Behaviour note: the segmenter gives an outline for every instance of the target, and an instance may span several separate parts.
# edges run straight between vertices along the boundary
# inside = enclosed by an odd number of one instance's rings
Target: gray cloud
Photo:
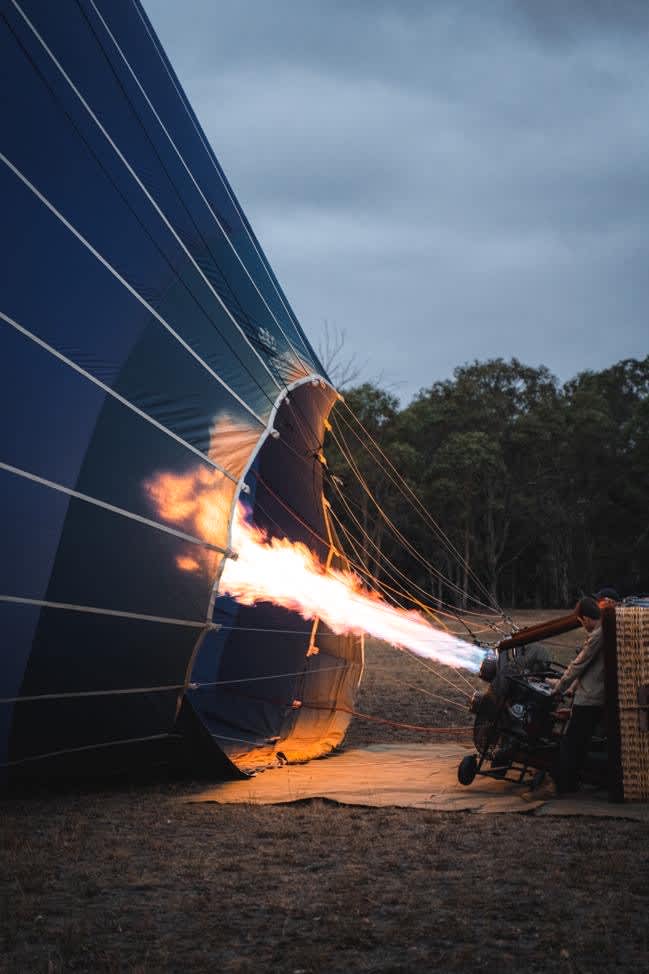
[[[325,320],[347,331],[349,350],[368,362],[369,376],[383,375],[405,398],[473,358],[516,355],[530,364],[546,364],[561,377],[647,352],[649,165],[647,45],[649,8],[645,3],[527,2],[508,3],[340,2],[239,0],[237,5],[188,0],[181,6],[161,0],[146,0],[146,7],[202,123],[298,315],[315,345]]]

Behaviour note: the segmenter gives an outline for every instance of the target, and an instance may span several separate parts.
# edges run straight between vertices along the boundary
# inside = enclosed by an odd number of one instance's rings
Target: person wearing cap
[[[554,775],[557,793],[561,794],[577,790],[579,782],[579,776],[586,760],[590,743],[596,726],[603,716],[605,700],[605,672],[600,607],[594,598],[582,597],[575,607],[576,615],[588,635],[583,647],[558,681],[552,681],[554,695],[562,694],[571,689],[574,699],[570,720],[560,743],[557,766]]]
[[[614,606],[621,601],[618,593],[613,587],[604,587],[594,594],[594,598],[601,609],[611,606]]]

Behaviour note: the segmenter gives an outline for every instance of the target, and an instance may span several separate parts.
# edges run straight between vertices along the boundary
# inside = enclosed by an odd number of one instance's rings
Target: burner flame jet
[[[250,522],[247,508],[241,500],[236,505],[232,526],[231,544],[235,557],[225,558],[218,593],[232,596],[241,604],[271,603],[298,613],[306,620],[321,619],[334,633],[365,633],[425,658],[448,666],[477,672],[484,657],[484,650],[430,624],[420,612],[395,607],[365,588],[357,574],[325,567],[314,553],[303,543],[271,537]],[[225,546],[232,487],[218,471],[199,469],[180,475],[168,472],[159,473],[144,485],[152,504],[162,518],[213,544]],[[209,576],[214,570],[214,557],[196,547],[176,557],[176,567],[183,572],[200,572]]]
[[[421,657],[453,667],[461,667],[477,673],[484,656],[484,651],[443,630],[432,627],[420,613],[392,606],[376,595],[363,589],[361,581],[355,574],[325,568],[316,556],[304,544],[291,542],[286,539],[269,538],[263,531],[248,522],[245,507],[239,502],[233,524],[232,544],[238,558],[227,560],[221,578],[220,591],[247,605],[269,602],[298,613],[308,620],[318,617],[336,633],[366,633],[400,648],[409,650]]]

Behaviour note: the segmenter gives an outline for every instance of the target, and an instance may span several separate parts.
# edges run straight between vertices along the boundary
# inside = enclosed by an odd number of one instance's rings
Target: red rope
[[[441,726],[435,727],[409,724],[395,721],[388,719],[362,713],[348,708],[337,706],[335,712],[344,712],[356,718],[397,728],[429,733],[461,733],[472,734],[472,726]],[[302,706],[318,710],[331,710],[331,707],[306,702],[302,702]]]

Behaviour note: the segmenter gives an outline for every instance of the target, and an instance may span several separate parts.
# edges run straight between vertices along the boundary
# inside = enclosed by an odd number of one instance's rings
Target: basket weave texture
[[[649,800],[649,733],[640,729],[638,694],[639,687],[649,684],[649,608],[635,607],[617,607],[616,612],[616,624],[618,691],[620,726],[620,744],[622,768],[624,799],[628,801]]]

